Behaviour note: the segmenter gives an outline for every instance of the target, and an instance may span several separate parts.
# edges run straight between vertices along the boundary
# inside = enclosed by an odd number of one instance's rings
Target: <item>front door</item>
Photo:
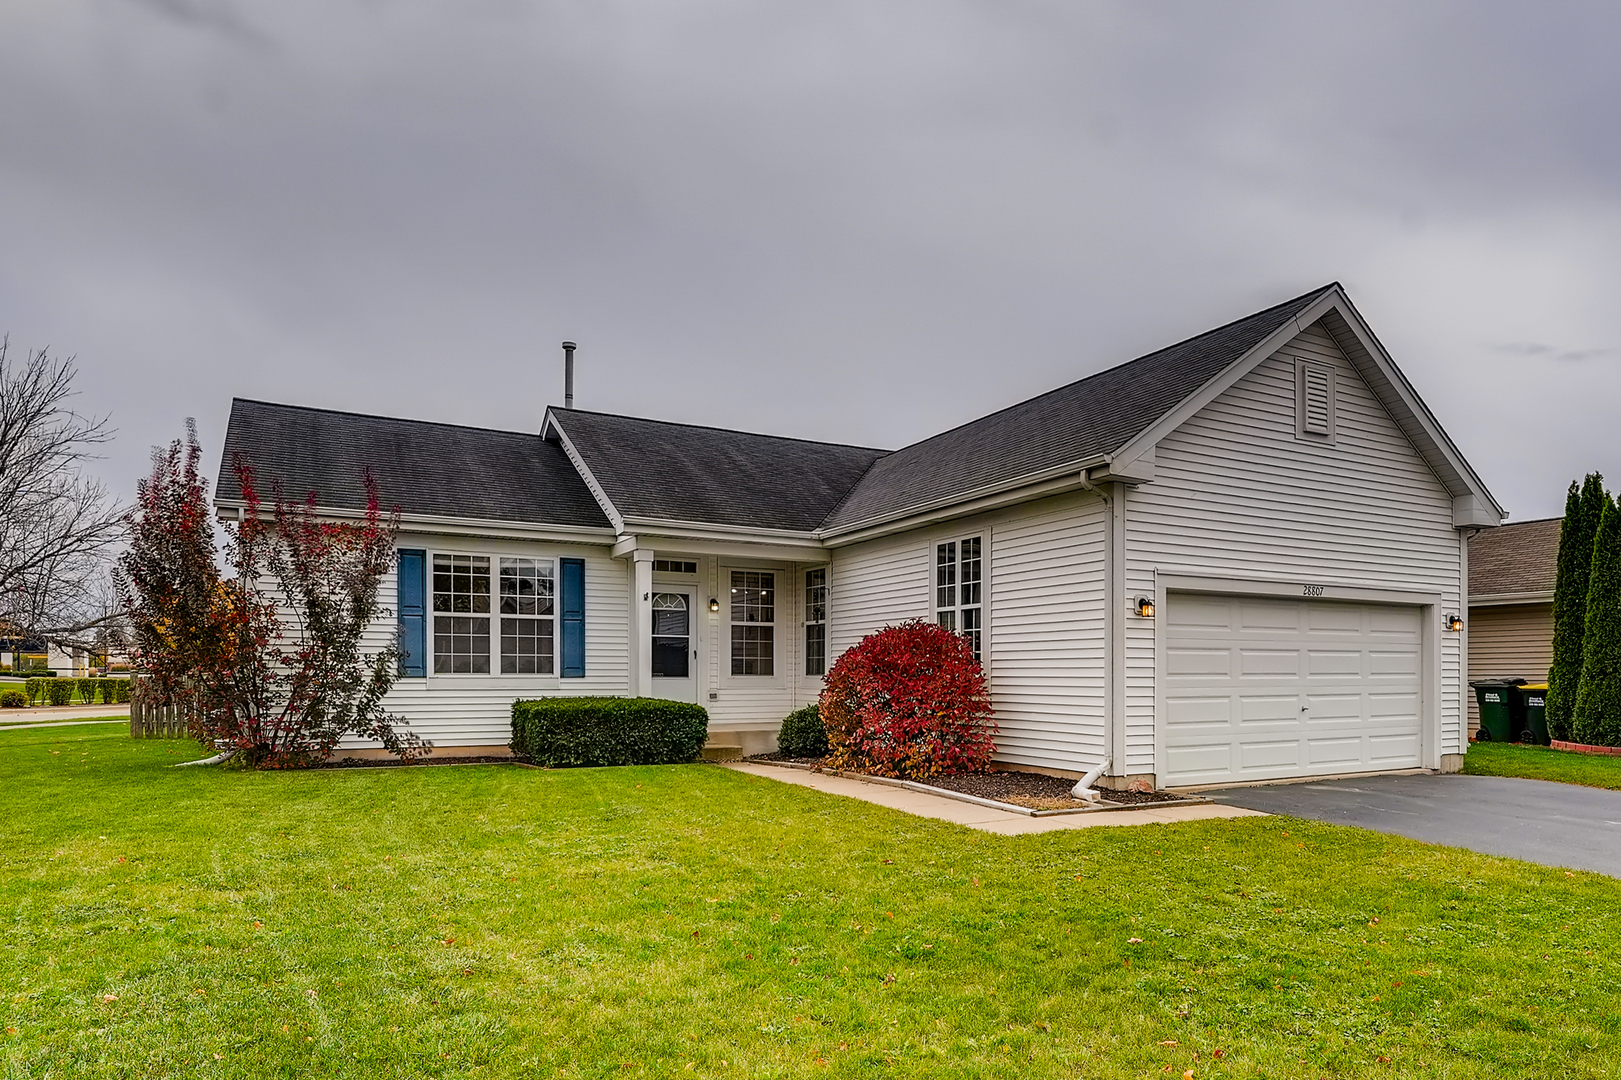
[[[693,637],[692,594],[685,590],[654,591],[652,598],[652,626],[651,661],[655,695],[666,699],[696,702],[696,651]]]

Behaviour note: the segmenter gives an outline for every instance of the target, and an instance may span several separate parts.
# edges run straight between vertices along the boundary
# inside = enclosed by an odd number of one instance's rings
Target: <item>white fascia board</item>
[[[1298,335],[1333,312],[1339,316],[1383,378],[1366,380],[1401,426],[1400,417],[1408,417],[1426,437],[1420,441],[1409,438],[1445,486],[1453,490],[1455,527],[1486,527],[1498,525],[1508,516],[1454,445],[1341,289],[1336,286],[1221,372],[1217,376],[1112,455],[1111,467],[1130,474],[1133,462],[1150,457],[1156,444]],[[1463,507],[1463,520],[1459,520],[1459,499],[1473,499],[1477,505]],[[1458,478],[1453,485],[1446,483],[1447,472]],[[1458,493],[1455,484],[1461,484],[1467,490]],[[1347,356],[1356,367],[1356,356]]]
[[[911,529],[929,523],[964,516],[1077,488],[1091,488],[1093,484],[1088,475],[1090,469],[1109,463],[1109,455],[1101,454],[985,486],[965,493],[945,497],[886,515],[882,515],[829,530],[818,530],[814,535],[828,546],[840,546]]]
[[[1389,394],[1383,396],[1386,407],[1399,416],[1408,417],[1424,434],[1431,445],[1415,442],[1416,448],[1427,458],[1438,475],[1451,471],[1466,490],[1453,494],[1472,496],[1479,504],[1481,520],[1465,522],[1458,525],[1497,526],[1507,519],[1508,514],[1464,457],[1344,293],[1337,288],[1297,318],[1297,323],[1304,328],[1332,313],[1337,314],[1385,379]],[[1368,380],[1377,394],[1381,388],[1375,380]]]
[[[941,500],[934,509],[926,511],[908,511],[869,525],[854,525],[821,534],[823,544],[830,548],[840,547],[893,534],[952,519],[964,517],[1079,489],[1091,490],[1095,487],[1086,465],[1067,465],[1062,467],[1063,474],[1039,481],[1018,481],[1016,486],[977,497],[965,496],[960,499]]]
[[[715,539],[728,541],[745,540],[756,537],[764,538],[762,542],[796,544],[820,548],[820,543],[812,532],[804,531],[737,526],[684,520],[640,517],[625,517],[626,528],[620,533],[648,533],[671,537],[688,537],[694,539]]]
[[[651,557],[654,552],[674,555],[717,556],[779,562],[820,563],[830,561],[830,552],[819,544],[792,544],[774,543],[768,540],[752,541],[741,538],[709,538],[642,532],[620,537],[610,551],[615,558],[625,558],[642,552]]]
[[[1151,463],[1158,442],[1178,428],[1266,359],[1276,352],[1301,332],[1301,320],[1297,318],[1283,326],[1232,363],[1203,386],[1111,455],[1111,467],[1129,475],[1137,461],[1145,459]]]
[[[571,462],[611,523],[617,535],[626,532],[625,521],[570,440],[566,432],[548,407],[542,426],[542,437],[549,439],[554,434]]]
[[[400,531],[404,532],[605,545],[612,543],[616,534],[607,527],[574,526],[506,521],[441,515],[402,513],[400,517]],[[316,506],[313,513],[318,519],[337,521],[360,521],[367,516],[363,510]],[[246,503],[238,500],[216,500],[217,516],[222,521],[236,522],[246,510]],[[261,504],[260,516],[268,517],[272,512],[271,507]]]
[[[1500,606],[1551,603],[1554,596],[1553,590],[1538,590],[1532,591],[1503,593],[1480,595],[1470,595],[1468,604],[1469,608]]]

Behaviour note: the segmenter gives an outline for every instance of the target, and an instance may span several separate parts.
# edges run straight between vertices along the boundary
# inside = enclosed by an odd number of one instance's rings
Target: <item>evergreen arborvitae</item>
[[[1575,742],[1604,746],[1621,746],[1621,511],[1613,501],[1605,498],[1591,566],[1583,647],[1583,665],[1570,735]]]
[[[1602,475],[1590,472],[1579,489],[1574,481],[1569,487],[1557,558],[1557,573],[1553,607],[1552,661],[1548,675],[1546,719],[1551,738],[1569,739],[1583,662],[1583,648],[1590,569],[1594,550],[1594,539],[1605,499]]]

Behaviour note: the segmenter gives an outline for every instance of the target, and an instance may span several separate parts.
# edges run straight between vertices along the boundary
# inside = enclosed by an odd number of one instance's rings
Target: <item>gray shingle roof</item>
[[[562,449],[537,435],[233,399],[215,498],[236,501],[243,497],[232,465],[239,452],[253,468],[262,499],[272,498],[272,484],[279,483],[287,498],[301,500],[313,492],[319,505],[339,509],[364,509],[366,469],[376,477],[384,507],[397,504],[403,512],[551,525],[609,527],[609,522]]]
[[[877,461],[822,525],[829,530],[892,518],[911,509],[936,504],[990,486],[1118,450],[1332,288],[1333,284],[906,447]]]
[[[886,451],[554,407],[551,414],[616,509],[625,516],[757,528],[810,532],[820,523],[863,474]]]
[[[1508,524],[1482,531],[1469,539],[1469,589],[1471,599],[1503,594],[1538,592],[1551,592],[1555,584],[1558,548],[1562,523],[1561,517]]]

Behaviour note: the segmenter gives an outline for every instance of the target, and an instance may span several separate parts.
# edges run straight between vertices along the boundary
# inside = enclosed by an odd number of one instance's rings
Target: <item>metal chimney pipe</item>
[[[574,352],[577,347],[573,341],[565,341],[561,343],[565,354],[565,408],[572,409],[574,395],[573,391],[574,381]]]

